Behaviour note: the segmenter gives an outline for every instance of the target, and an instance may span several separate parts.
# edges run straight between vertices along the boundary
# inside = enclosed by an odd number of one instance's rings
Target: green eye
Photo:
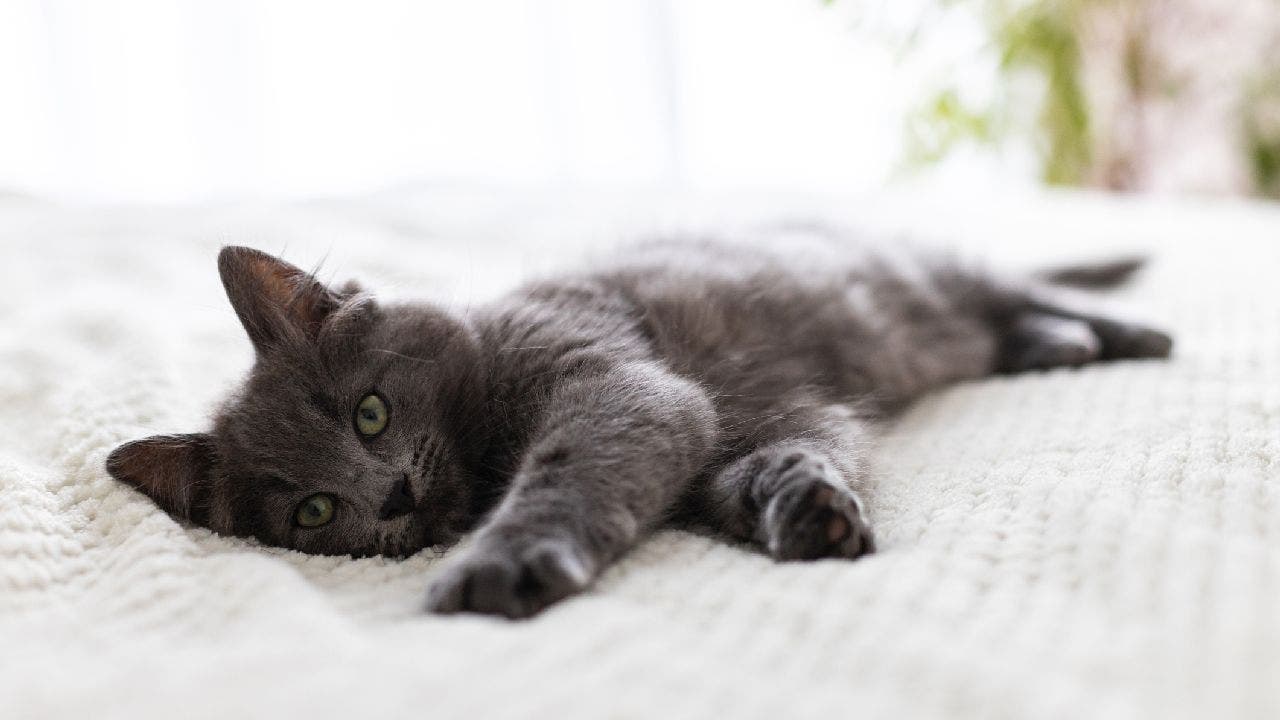
[[[371,394],[364,397],[357,406],[354,419],[355,427],[360,434],[366,437],[373,437],[379,434],[386,428],[389,418],[389,411],[384,401],[376,394]]]
[[[326,524],[332,520],[335,512],[335,505],[332,495],[322,493],[310,496],[301,502],[295,512],[295,520],[298,525],[305,528],[315,528]]]

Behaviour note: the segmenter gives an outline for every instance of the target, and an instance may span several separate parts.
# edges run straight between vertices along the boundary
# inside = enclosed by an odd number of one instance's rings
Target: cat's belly
[[[676,371],[696,379],[714,393],[730,396],[757,395],[764,399],[803,393],[838,402],[865,400],[888,406],[904,403],[945,384],[991,374],[996,361],[997,343],[993,329],[982,318],[961,310],[947,298],[915,288],[877,286],[872,282],[812,284],[775,280],[772,286],[701,285],[688,294],[670,291],[647,299],[643,310],[657,349]]]
[[[876,326],[860,318],[849,318],[844,322],[817,322],[804,326],[759,328],[747,335],[711,345],[688,344],[676,356],[677,366],[716,388],[733,393],[766,392],[775,396],[795,392],[818,393],[833,401],[867,400],[886,405],[902,404],[949,383],[986,376],[994,370],[997,343],[989,327],[973,318],[936,317]]]

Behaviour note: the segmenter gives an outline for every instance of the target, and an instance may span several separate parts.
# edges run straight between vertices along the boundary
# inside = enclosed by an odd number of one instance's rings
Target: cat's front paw
[[[773,557],[780,560],[807,560],[828,557],[856,558],[875,551],[874,537],[862,514],[856,495],[841,483],[826,461],[816,454],[796,452],[783,457],[784,481],[768,501],[763,514],[761,526],[763,544]]]
[[[592,568],[570,542],[539,540],[524,547],[512,548],[475,548],[453,561],[431,585],[428,594],[427,607],[429,611],[443,614],[470,612],[503,616],[514,619],[529,617],[555,602],[585,589],[593,576]]]

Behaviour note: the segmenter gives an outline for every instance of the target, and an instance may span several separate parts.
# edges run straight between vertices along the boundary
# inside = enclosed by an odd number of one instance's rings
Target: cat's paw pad
[[[538,541],[526,547],[510,551],[474,550],[453,562],[429,587],[427,609],[436,613],[470,612],[503,616],[514,619],[529,617],[555,602],[584,589],[589,583],[592,575],[588,565],[569,543]]]
[[[856,558],[875,551],[873,535],[860,510],[856,496],[850,490],[832,483],[822,476],[795,479],[781,487],[769,501],[764,516],[765,546],[773,557],[780,560],[804,560],[831,557]]]

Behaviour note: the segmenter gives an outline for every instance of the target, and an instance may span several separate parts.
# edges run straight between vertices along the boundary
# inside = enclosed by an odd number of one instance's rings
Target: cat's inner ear
[[[343,295],[333,292],[312,275],[274,256],[246,247],[224,247],[219,255],[218,264],[222,282],[231,303],[256,349],[261,352],[270,348],[315,339],[325,319],[340,305]]]
[[[173,517],[203,524],[204,505],[196,501],[207,490],[216,455],[211,435],[200,433],[194,434],[155,436],[127,443],[116,448],[108,457],[106,467],[111,476],[142,491]]]

